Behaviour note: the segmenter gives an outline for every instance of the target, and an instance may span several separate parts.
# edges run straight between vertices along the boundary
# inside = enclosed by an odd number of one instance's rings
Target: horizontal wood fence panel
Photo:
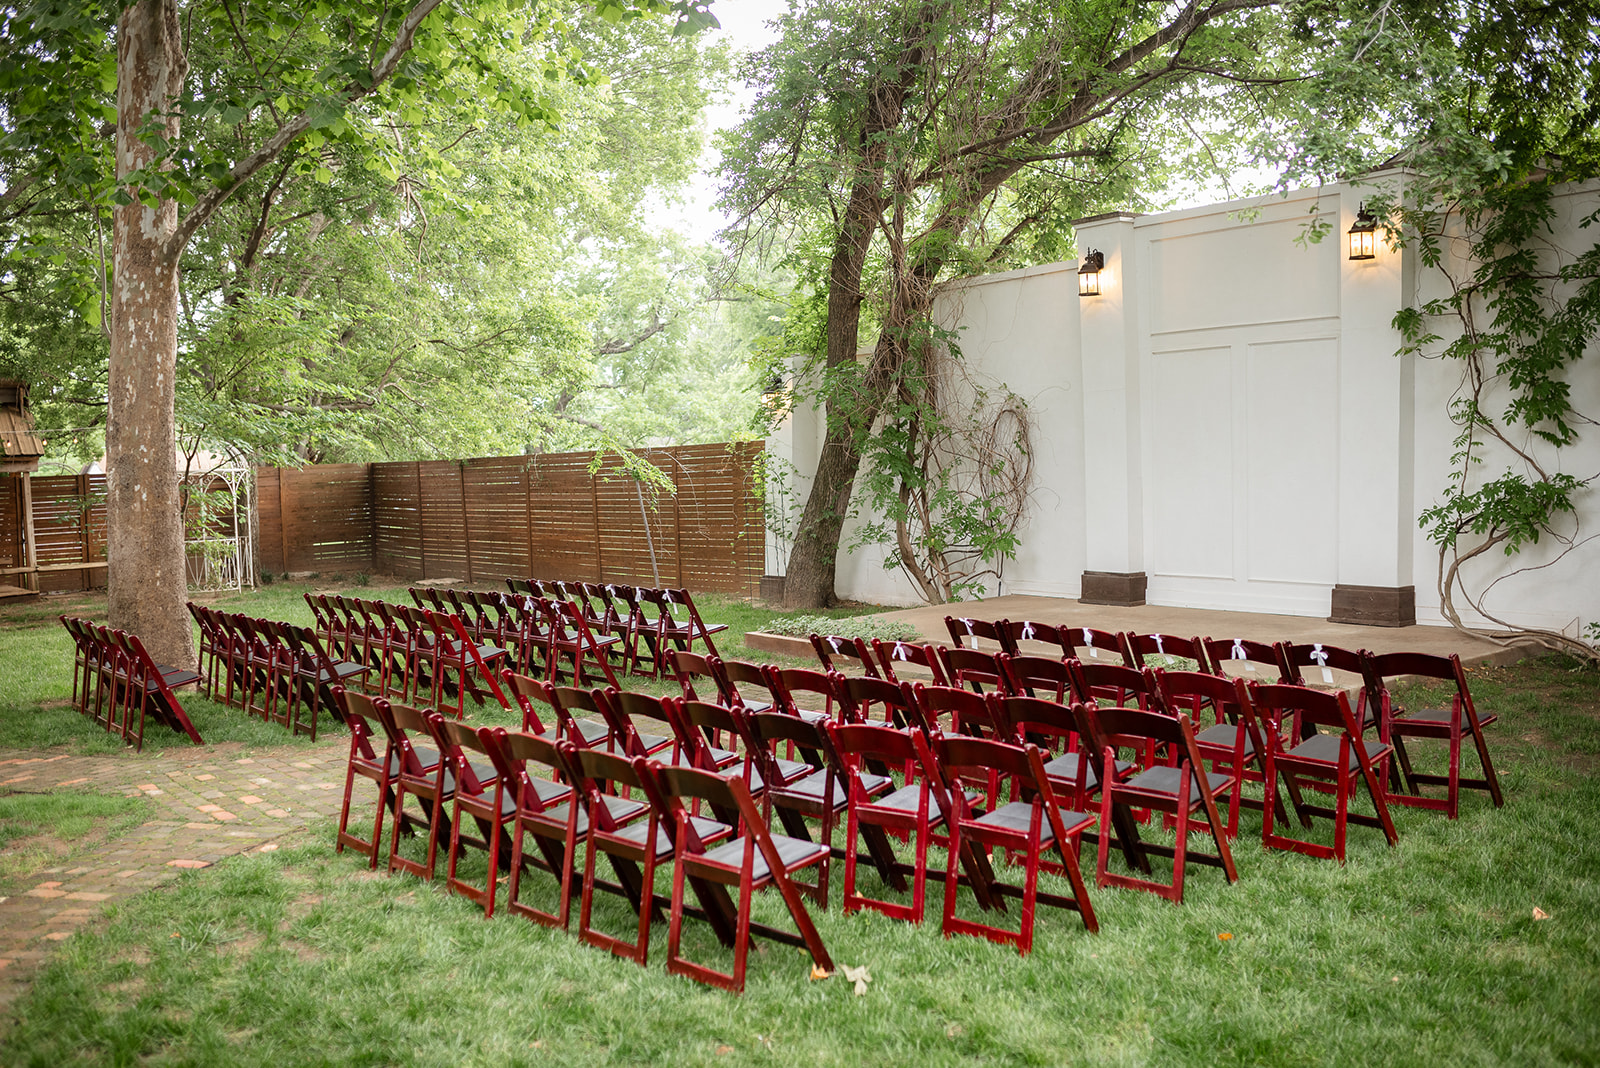
[[[654,491],[631,479],[617,456],[576,453],[438,461],[319,466],[297,470],[263,468],[257,470],[261,568],[274,571],[373,570],[403,577],[495,582],[506,577],[534,577],[653,585],[657,584],[754,595],[764,563],[764,532],[755,469],[762,442],[651,449],[642,454],[670,477],[677,493]]]
[[[96,563],[105,561],[106,511],[106,481],[103,475],[31,477],[31,488],[36,563],[40,568],[61,567],[77,563]],[[39,590],[46,592],[88,589],[105,584],[105,569],[98,567],[79,570],[40,571]]]

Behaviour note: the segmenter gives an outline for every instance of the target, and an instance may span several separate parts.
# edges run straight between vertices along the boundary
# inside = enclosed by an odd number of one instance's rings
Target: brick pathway
[[[253,850],[276,850],[278,840],[337,814],[341,801],[347,740],[324,745],[245,751],[238,744],[109,756],[40,755],[36,752],[0,749],[0,786],[38,792],[81,790],[151,798],[161,811],[154,819],[76,860],[71,868],[52,868],[38,874],[32,887],[0,901],[0,1012],[7,1008],[24,989],[38,965],[55,945],[97,914],[105,904],[171,881],[183,870],[206,867],[226,857]]]

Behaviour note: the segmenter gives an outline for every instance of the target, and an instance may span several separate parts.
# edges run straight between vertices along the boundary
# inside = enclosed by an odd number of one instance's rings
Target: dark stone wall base
[[[1146,602],[1147,575],[1143,572],[1124,573],[1085,571],[1082,575],[1079,602],[1115,606],[1143,606]]]
[[[1413,586],[1399,587],[1381,587],[1340,584],[1333,587],[1330,622],[1375,626],[1398,627],[1415,625],[1415,594]]]
[[[785,576],[779,575],[763,575],[760,580],[759,591],[760,599],[780,606],[783,602],[785,589]]]

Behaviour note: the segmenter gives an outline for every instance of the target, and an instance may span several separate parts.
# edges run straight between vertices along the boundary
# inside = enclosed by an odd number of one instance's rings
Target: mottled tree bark
[[[107,428],[109,617],[113,626],[135,632],[159,663],[192,668],[196,659],[186,604],[184,543],[175,442],[175,372],[179,299],[177,268],[182,250],[176,239],[178,202],[164,196],[154,208],[135,200],[114,210],[108,424]],[[124,10],[118,22],[116,173],[119,180],[151,163],[157,152],[136,135],[150,114],[167,115],[180,96],[187,71],[175,0],[141,0]],[[179,136],[176,116],[164,119],[167,138]]]

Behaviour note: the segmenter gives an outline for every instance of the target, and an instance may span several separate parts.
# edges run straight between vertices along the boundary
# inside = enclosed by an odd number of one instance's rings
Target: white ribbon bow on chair
[[[904,661],[910,659],[905,651],[905,642],[896,641],[892,659]]]
[[[1025,620],[1020,636],[1022,640],[1033,640],[1034,636],[1034,629],[1031,622]]]
[[[1324,651],[1320,643],[1314,643],[1312,651],[1309,655],[1312,660],[1316,661],[1321,669],[1322,678],[1325,684],[1332,684],[1334,680],[1331,669],[1327,665],[1328,653]]]
[[[1089,651],[1091,658],[1098,659],[1098,651],[1094,645],[1093,638],[1090,629],[1084,628],[1082,633],[1085,644]]]

